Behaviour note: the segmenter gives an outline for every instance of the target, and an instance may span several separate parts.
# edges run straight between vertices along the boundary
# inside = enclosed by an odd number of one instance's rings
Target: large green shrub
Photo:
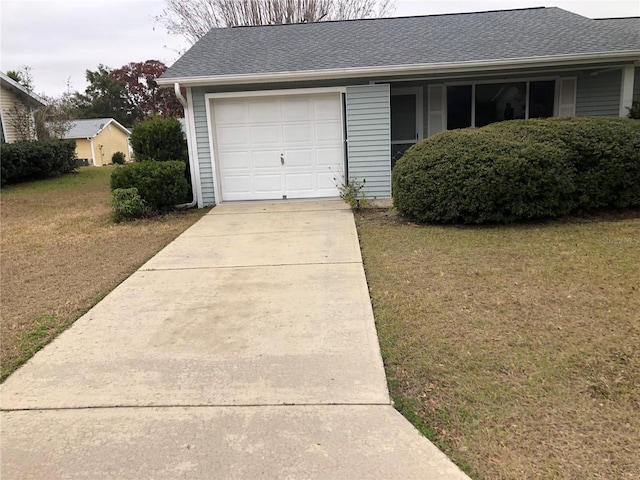
[[[394,204],[403,215],[425,222],[464,223],[503,222],[552,217],[597,209],[640,206],[640,123],[625,119],[584,117],[543,119],[504,122],[480,128],[448,131],[430,138],[413,147],[397,162],[393,172],[393,186]]]
[[[184,162],[178,161],[167,161],[163,162],[149,162],[131,163],[115,169],[111,177],[111,190],[137,188],[139,194],[142,199],[151,210],[165,211],[180,203],[184,203],[188,190],[188,186],[184,174]]]
[[[77,166],[76,162],[75,141],[48,140],[46,141],[26,141],[2,144],[1,150],[0,179],[2,185],[20,182],[33,179],[53,177],[74,171]]]
[[[563,149],[566,162],[570,165],[574,173],[575,190],[573,212],[586,212],[592,210],[607,208],[622,208],[640,206],[640,123],[623,118],[595,117],[563,117],[561,118],[539,119],[523,121],[504,122],[487,126],[483,130],[496,132],[524,142],[551,142]]]
[[[187,161],[187,150],[186,141],[180,123],[177,119],[168,119],[155,118],[139,123],[133,128],[130,139],[136,161],[147,161],[152,160],[159,161],[180,160]]]

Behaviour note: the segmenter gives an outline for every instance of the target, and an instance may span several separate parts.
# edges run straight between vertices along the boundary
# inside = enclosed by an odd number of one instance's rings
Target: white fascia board
[[[609,52],[509,59],[503,59],[448,63],[403,65],[302,71],[253,74],[189,77],[158,79],[157,83],[161,85],[172,85],[176,82],[194,87],[238,84],[248,84],[340,79],[366,77],[374,77],[395,76],[405,74],[458,73],[473,71],[484,71],[501,70],[507,68],[529,68],[567,66],[583,63],[597,64],[623,60],[636,61],[640,58],[640,49],[631,51]]]
[[[0,72],[0,83],[7,83],[7,88],[12,88],[18,90],[23,93],[30,97],[42,106],[46,106],[47,102],[39,96],[32,92],[29,92],[24,86],[19,83],[15,81],[4,73]]]

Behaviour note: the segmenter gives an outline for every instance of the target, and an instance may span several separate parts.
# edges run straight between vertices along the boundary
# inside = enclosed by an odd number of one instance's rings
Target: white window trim
[[[210,99],[229,98],[251,97],[272,96],[279,96],[300,95],[311,94],[334,93],[346,93],[346,87],[327,87],[325,88],[311,88],[291,89],[269,90],[249,91],[227,92],[205,94],[205,100],[207,103]]]

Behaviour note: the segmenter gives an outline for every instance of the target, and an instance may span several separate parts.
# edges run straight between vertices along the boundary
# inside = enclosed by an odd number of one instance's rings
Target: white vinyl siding
[[[346,109],[348,152],[348,163],[349,179],[365,183],[364,193],[369,197],[384,198],[391,198],[391,171],[390,150],[391,144],[390,121],[390,88],[388,84],[372,85],[346,87]]]
[[[619,111],[621,88],[621,76],[622,70],[618,70],[606,71],[594,74],[586,73],[579,76],[577,80],[576,110],[575,114],[578,116],[619,116]]]

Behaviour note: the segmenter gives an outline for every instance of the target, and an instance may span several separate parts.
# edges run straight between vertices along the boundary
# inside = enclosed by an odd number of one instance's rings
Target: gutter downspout
[[[189,164],[191,180],[192,198],[192,202],[176,205],[176,208],[181,209],[194,208],[197,203],[197,198],[196,189],[194,183],[196,177],[194,164],[191,159],[191,149],[188,147]],[[188,120],[189,110],[187,101],[182,94],[180,90],[180,84],[177,82],[174,83],[174,91],[178,100],[184,108],[185,116],[185,127],[186,131],[185,134],[189,145],[189,133]]]

